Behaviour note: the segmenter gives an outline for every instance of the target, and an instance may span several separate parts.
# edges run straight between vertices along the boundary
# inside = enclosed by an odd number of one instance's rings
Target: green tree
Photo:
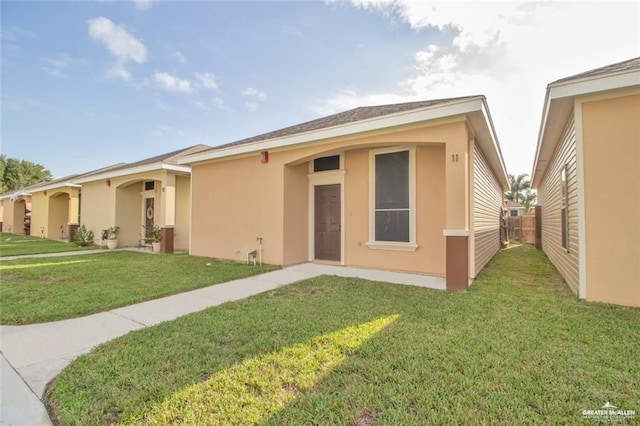
[[[525,212],[527,212],[528,213],[535,204],[537,199],[537,194],[536,192],[531,190],[532,189],[526,189],[526,190],[524,194],[524,198],[522,203],[525,208]]]
[[[0,193],[3,193],[17,190],[37,183],[49,181],[53,178],[51,174],[44,166],[29,161],[12,158],[8,158],[4,155],[0,155]]]
[[[523,204],[526,198],[526,192],[530,191],[531,183],[529,179],[528,180],[529,174],[524,173],[517,176],[509,175],[508,176],[510,183],[510,190],[506,192],[505,196],[508,200],[522,204]]]

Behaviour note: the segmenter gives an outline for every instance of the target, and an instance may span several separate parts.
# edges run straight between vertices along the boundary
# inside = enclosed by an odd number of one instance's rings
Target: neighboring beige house
[[[312,261],[446,277],[448,289],[465,289],[500,247],[500,223],[504,192],[508,186],[507,174],[484,96],[356,108],[352,110],[236,142],[184,157],[177,163],[191,166],[192,201],[190,254],[243,261],[255,249],[267,264],[289,265]]]
[[[31,210],[31,194],[30,190],[34,186],[30,186],[20,190],[14,191],[0,195],[0,231],[10,233],[22,235],[29,234],[29,227],[25,228],[25,219],[29,214]]]
[[[31,234],[42,238],[73,240],[80,221],[80,215],[81,185],[75,182],[78,179],[114,168],[124,166],[124,162],[80,175],[73,175],[36,185],[30,189],[32,203],[31,222]]]
[[[94,233],[96,244],[100,243],[101,231],[114,226],[120,226],[119,246],[138,246],[144,235],[144,227],[150,228],[157,224],[162,230],[161,252],[170,253],[176,250],[185,251],[189,248],[190,167],[177,164],[177,160],[182,156],[199,152],[211,148],[206,145],[198,145],[157,156],[134,163],[118,165],[79,176],[72,180],[72,184],[81,186],[79,222]]]
[[[506,201],[506,205],[509,212],[509,217],[514,217],[521,216],[525,214],[525,207],[521,204],[513,201],[507,200]]]
[[[555,81],[548,85],[532,176],[532,187],[538,189],[538,200],[542,213],[542,248],[563,276],[571,289],[580,299],[640,307],[640,228],[637,223],[640,216],[640,57]]]

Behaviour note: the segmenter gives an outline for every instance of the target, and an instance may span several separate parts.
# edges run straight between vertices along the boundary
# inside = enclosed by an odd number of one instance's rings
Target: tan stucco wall
[[[345,233],[345,264],[352,266],[375,268],[423,273],[444,276],[445,272],[445,239],[442,232],[446,221],[444,177],[445,173],[444,154],[444,145],[417,147],[416,154],[416,241],[418,249],[414,251],[401,251],[372,249],[366,246],[369,236],[370,203],[369,198],[369,149],[364,149],[346,152],[345,167],[347,172],[345,176],[345,223],[343,229]]]
[[[13,232],[13,202],[8,198],[0,201],[3,207],[3,232]]]
[[[104,181],[99,181],[82,184],[81,212],[81,224],[94,233],[94,239],[96,244],[100,244],[101,231],[115,225],[115,187],[108,187]]]
[[[353,138],[342,138],[291,149],[270,151],[269,164],[261,164],[259,154],[192,165],[192,217],[191,254],[244,261],[247,251],[257,248],[256,237],[264,237],[264,262],[276,264],[292,264],[306,261],[309,257],[309,195],[308,161],[321,156],[344,153],[345,185],[343,232],[345,236],[344,263],[348,265],[445,275],[445,240],[443,233],[447,220],[447,210],[452,217],[451,223],[468,226],[469,213],[457,211],[468,206],[468,171],[460,170],[461,176],[452,171],[455,188],[462,187],[463,194],[457,197],[462,206],[447,203],[445,179],[447,172],[445,157],[445,143],[456,143],[455,149],[461,149],[462,168],[469,163],[466,154],[468,136],[465,122],[460,119],[429,126],[423,125],[405,129],[390,129]],[[375,250],[365,246],[369,233],[369,150],[389,146],[416,146],[416,172],[417,214],[416,229],[418,249],[414,251]]]
[[[203,256],[245,261],[247,252],[258,248],[256,237],[264,237],[263,261],[272,264],[283,264],[282,241],[283,229],[282,211],[283,207],[282,174],[282,165],[273,160],[268,164],[261,164],[258,155],[251,157],[199,166],[192,166],[192,228],[190,254],[198,256]]]
[[[8,232],[20,235],[24,234],[24,221],[25,209],[32,210],[32,196],[24,196],[12,201],[8,198],[1,201],[3,206],[3,232]]]
[[[637,223],[640,216],[640,94],[637,90],[634,95],[598,100],[586,100],[582,105],[586,242],[586,299],[591,300],[640,307],[640,228]]]
[[[53,239],[68,238],[68,225],[71,223],[77,223],[78,209],[78,200],[79,188],[75,187],[62,187],[51,190],[34,192],[32,196],[32,212],[31,216],[32,222],[31,233],[35,236],[41,236],[41,229],[44,229],[44,237]],[[62,224],[64,231],[64,236],[59,229]]]
[[[31,226],[31,234],[34,236],[41,236],[41,228],[44,228],[44,234],[45,238],[49,238],[49,226],[48,222],[49,212],[49,205],[47,197],[45,196],[43,192],[38,192],[32,194],[32,203]]]
[[[143,225],[144,221],[143,201],[144,181],[156,181],[155,190],[151,193],[155,199],[154,204],[154,218],[157,225],[163,226],[167,225],[174,226],[174,234],[180,239],[174,241],[174,248],[180,250],[186,250],[188,246],[189,225],[188,220],[188,194],[189,188],[188,177],[184,178],[167,171],[159,171],[129,175],[110,179],[111,185],[107,185],[106,180],[86,183],[82,185],[81,223],[94,232],[96,243],[100,244],[100,231],[115,225],[120,226],[119,246],[136,246],[139,242],[144,233]],[[167,206],[163,206],[163,200],[167,202]],[[161,191],[165,186],[165,193]]]
[[[143,223],[143,210],[141,193],[143,190],[143,183],[137,181],[128,185],[116,188],[116,215],[115,222],[120,228],[118,246],[136,246],[144,234]],[[157,218],[158,205],[155,205],[154,214]],[[158,201],[157,192],[154,190],[156,202]]]
[[[284,242],[283,247],[283,263],[287,265],[300,263],[308,261],[308,245],[309,237],[308,233],[309,219],[309,184],[307,175],[309,171],[308,164],[304,163],[296,166],[285,166],[283,179],[284,185],[284,198],[283,221]]]
[[[176,206],[174,236],[174,250],[179,251],[188,251],[189,247],[190,213],[190,178],[188,177],[176,176]]]
[[[59,193],[53,194],[49,197],[48,222],[45,232],[47,238],[63,238],[63,234],[61,233],[60,228],[62,226],[64,230],[64,238],[68,237],[67,232],[67,228],[69,212],[69,194],[65,192],[57,192]],[[32,233],[39,232],[39,228],[32,228]],[[33,212],[35,213],[35,208]]]

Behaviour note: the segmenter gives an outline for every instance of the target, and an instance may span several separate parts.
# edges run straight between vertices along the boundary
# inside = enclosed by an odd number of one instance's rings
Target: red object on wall
[[[47,192],[45,189],[44,194],[44,196],[47,196]]]
[[[109,186],[111,186],[111,181],[109,178],[106,182],[107,186],[111,187]]]
[[[262,151],[261,154],[261,163],[263,163],[264,164],[269,162],[269,152],[267,151]]]

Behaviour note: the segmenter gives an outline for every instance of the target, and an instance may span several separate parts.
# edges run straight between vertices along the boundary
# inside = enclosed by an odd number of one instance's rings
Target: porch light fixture
[[[44,194],[44,196],[47,196],[47,192],[45,189]]]
[[[107,186],[110,187],[111,185],[111,181],[112,180],[108,179],[106,181]]]
[[[261,154],[261,163],[265,164],[269,162],[269,152],[267,151],[262,151]]]

